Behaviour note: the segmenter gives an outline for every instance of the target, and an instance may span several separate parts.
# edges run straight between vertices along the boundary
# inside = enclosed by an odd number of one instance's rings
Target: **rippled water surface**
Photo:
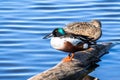
[[[58,51],[54,49],[50,46],[49,40],[43,40],[42,37],[46,34],[50,32],[55,28],[60,27],[64,27],[66,23],[67,24],[71,22],[85,21],[89,21],[93,19],[98,19],[102,22],[102,26],[103,34],[99,41],[111,41],[115,42],[115,41],[119,42],[120,38],[120,0],[68,0],[70,1],[64,0],[0,0],[0,38],[1,36],[0,43],[0,80],[25,80],[30,77],[36,74],[52,67],[58,63],[63,57],[67,56],[68,55],[63,53],[65,52]],[[120,80],[120,62],[119,51],[120,45],[117,45],[110,50],[110,53],[102,57],[102,61],[99,64],[101,65],[95,71],[90,74],[91,75],[97,77],[101,80]]]

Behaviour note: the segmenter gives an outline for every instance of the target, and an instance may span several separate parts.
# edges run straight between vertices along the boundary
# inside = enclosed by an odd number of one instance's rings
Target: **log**
[[[54,67],[50,69],[36,75],[28,79],[29,80],[85,80],[86,77],[84,76],[86,76],[96,68],[100,65],[95,64],[100,61],[100,59],[104,54],[108,53],[109,49],[112,47],[112,43],[98,43],[100,44],[93,45],[88,49],[86,50],[75,52],[75,56],[73,60],[70,62],[64,62],[62,61],[59,63]]]
[[[81,80],[100,80],[97,78],[92,76],[86,75],[88,76],[86,76]]]

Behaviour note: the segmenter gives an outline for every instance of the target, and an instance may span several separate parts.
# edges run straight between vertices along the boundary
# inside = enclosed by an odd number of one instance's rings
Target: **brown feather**
[[[67,40],[64,44],[64,48],[63,49],[59,49],[59,50],[67,52],[71,52],[72,53],[78,51],[85,50],[83,48],[83,44],[85,43],[78,44],[75,46],[74,46],[69,42]]]
[[[74,23],[70,23],[70,24],[66,25],[66,27],[64,28],[65,32],[67,32],[67,33],[75,34],[75,35],[84,35],[84,36],[88,36],[89,38],[93,38],[93,41],[95,41],[101,37],[102,31],[101,31],[101,22],[99,26],[99,23],[98,24],[96,20],[94,20],[93,22],[74,22]],[[96,22],[95,21],[96,21]],[[100,26],[100,27],[99,27]]]

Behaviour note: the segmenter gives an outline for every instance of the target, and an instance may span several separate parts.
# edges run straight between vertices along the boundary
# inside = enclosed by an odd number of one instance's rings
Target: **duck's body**
[[[64,58],[63,60],[64,62],[68,62],[71,61],[74,56],[74,52],[87,49],[88,47],[89,49],[89,44],[85,43],[84,43],[79,39],[72,38],[68,37],[52,37],[50,42],[52,47],[58,50],[66,52],[70,52],[69,53],[68,57]]]
[[[78,39],[67,37],[63,38],[59,37],[52,37],[50,42],[52,47],[58,50],[60,50],[66,52],[71,52],[71,53],[81,50],[87,49],[88,48],[88,44],[87,43],[83,43],[80,39]]]
[[[101,25],[100,21],[96,20],[94,20],[90,22],[77,22],[71,23],[67,25],[62,29],[64,29],[66,33],[72,34],[80,36],[85,36],[89,38],[90,39],[92,40],[90,41],[95,41],[99,39],[100,38],[102,34]]]
[[[101,29],[101,25],[100,21],[96,20],[94,20],[90,22],[77,22],[66,25],[66,27],[62,28],[58,28],[54,29],[54,31],[48,35],[43,38],[47,38],[52,37],[51,40],[51,46],[56,49],[59,50],[71,53],[89,48],[89,44],[91,44],[91,42],[96,42],[96,40],[97,40],[101,37],[102,33]],[[74,57],[73,53],[72,56],[69,55],[67,59],[68,61],[72,59]],[[66,59],[65,60],[66,62]]]

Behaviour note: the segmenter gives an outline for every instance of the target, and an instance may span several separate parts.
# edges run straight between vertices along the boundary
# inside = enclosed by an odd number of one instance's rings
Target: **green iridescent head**
[[[66,34],[63,28],[58,28],[54,29],[55,30],[51,33],[55,36],[53,37],[57,37],[64,36]]]
[[[65,30],[64,32],[63,28],[58,28],[57,31],[58,29],[58,33],[62,34],[60,35],[65,35]]]
[[[66,35],[66,33],[63,28],[58,28],[54,29],[52,33],[49,34],[42,38],[45,39],[52,37],[58,37]]]

